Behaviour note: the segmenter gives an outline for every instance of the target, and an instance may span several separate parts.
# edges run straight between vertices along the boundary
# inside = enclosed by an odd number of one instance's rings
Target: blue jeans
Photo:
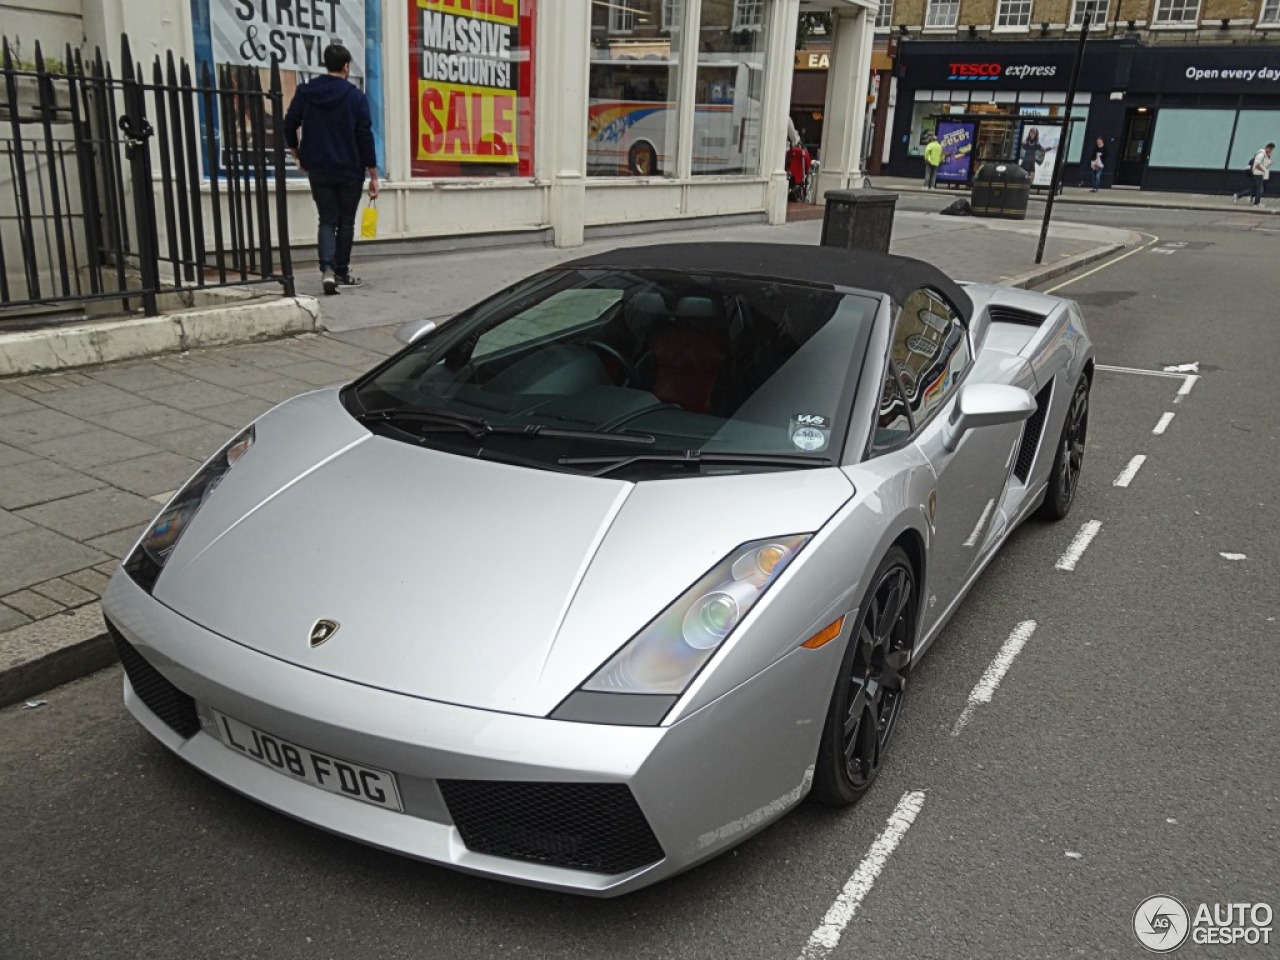
[[[1264,193],[1264,177],[1255,174],[1251,177],[1252,181],[1252,195],[1251,202],[1255,205],[1260,204]]]
[[[1091,171],[1092,175],[1092,186],[1095,191],[1099,190],[1102,182],[1103,168],[1099,168]]]
[[[350,179],[330,177],[313,173],[309,178],[312,195],[318,212],[318,258],[321,271],[333,270],[339,277],[348,274],[354,237],[354,222],[364,184],[363,179]]]

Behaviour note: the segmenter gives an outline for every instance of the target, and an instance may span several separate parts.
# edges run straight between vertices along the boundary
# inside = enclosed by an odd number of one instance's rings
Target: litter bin
[[[864,188],[848,190],[832,190],[826,192],[821,245],[854,249],[889,252],[897,193]]]
[[[980,168],[973,180],[971,196],[971,212],[973,216],[1022,220],[1026,218],[1030,189],[1030,177],[1022,167],[1011,162],[992,162],[988,161]]]

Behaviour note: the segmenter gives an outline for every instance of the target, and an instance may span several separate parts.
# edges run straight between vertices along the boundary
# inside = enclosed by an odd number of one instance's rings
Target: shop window
[[[734,0],[733,30],[759,30],[763,28],[764,0]]]
[[[1232,130],[1236,120],[1236,112],[1232,110],[1194,109],[1161,109],[1151,139],[1149,167],[1223,170],[1226,163]]]
[[[593,0],[591,7],[591,41],[588,102],[587,175],[655,177],[676,175],[679,125],[679,47],[686,0]],[[625,33],[617,28],[624,22],[631,24]],[[619,20],[620,10],[629,20]]]
[[[892,26],[894,5],[892,0],[881,0],[876,15],[874,23],[874,28],[888,28]],[[1280,0],[1275,1],[1280,4]]]
[[[1233,171],[1242,171],[1246,165],[1265,144],[1276,140],[1275,132],[1280,129],[1280,110],[1247,109],[1238,113],[1231,155],[1227,163],[1227,169]],[[1163,134],[1163,113],[1161,121]]]
[[[1073,0],[1070,27],[1075,28],[1082,26],[1086,13],[1091,14],[1091,28],[1096,28],[1105,24],[1109,13],[1109,0]]]
[[[772,149],[780,157],[786,142],[762,146],[761,134],[768,31],[763,2],[749,3],[744,0],[702,0],[701,29],[695,88],[694,140],[692,144],[692,173],[696,175],[757,174],[760,170],[762,149]],[[757,26],[738,26],[739,17],[751,11]]]
[[[1265,0],[1260,19],[1260,23],[1267,24],[1280,24],[1280,0]]]
[[[1033,0],[999,0],[996,15],[995,26],[999,28],[1024,28],[1029,26],[1032,13]]]
[[[1156,0],[1155,18],[1154,22],[1158,24],[1194,24],[1198,21],[1200,4],[1198,0]]]
[[[430,178],[533,177],[534,136],[535,2],[531,0],[509,1],[486,5],[426,6],[416,3],[408,4],[409,99],[411,119],[411,175]]]
[[[957,23],[960,4],[958,0],[929,0],[926,11],[925,28],[954,28]]]

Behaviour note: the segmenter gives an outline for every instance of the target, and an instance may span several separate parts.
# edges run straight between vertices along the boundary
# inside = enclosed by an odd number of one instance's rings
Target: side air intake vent
[[[990,319],[995,322],[1034,326],[1038,327],[1045,321],[1046,316],[1011,306],[1000,304],[989,304],[988,309]]]
[[[200,731],[200,725],[194,700],[174,686],[131,645],[113,624],[107,621],[106,625],[134,691],[143,703],[179,736],[188,739]]]
[[[1036,410],[1026,421],[1014,469],[1015,476],[1025,485],[1033,465],[1041,437],[1052,392],[1052,381],[1036,395]]]

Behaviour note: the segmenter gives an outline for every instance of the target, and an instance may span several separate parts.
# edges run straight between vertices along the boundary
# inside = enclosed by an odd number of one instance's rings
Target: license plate
[[[377,806],[398,811],[403,810],[394,775],[390,772],[337,759],[275,737],[216,711],[212,711],[220,738],[227,747],[279,772],[323,790]]]

